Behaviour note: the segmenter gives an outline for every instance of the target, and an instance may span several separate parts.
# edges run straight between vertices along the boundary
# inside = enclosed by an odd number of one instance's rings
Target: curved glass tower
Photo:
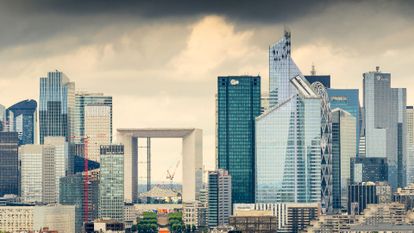
[[[289,32],[285,32],[284,36],[280,41],[269,48],[270,108],[260,116],[256,118],[256,202],[261,203],[290,202],[321,202],[321,120],[322,116],[321,105],[321,97],[311,87],[301,73],[291,57],[291,38]]]
[[[17,103],[7,109],[7,116],[10,128],[9,131],[14,132],[18,132],[19,141],[19,145],[31,144],[35,144],[36,128],[36,124],[37,120],[36,116],[37,102],[34,100],[24,100]]]

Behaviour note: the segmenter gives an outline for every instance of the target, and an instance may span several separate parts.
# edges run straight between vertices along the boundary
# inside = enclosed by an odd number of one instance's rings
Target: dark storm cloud
[[[119,17],[126,16],[136,16],[144,18],[185,17],[209,14],[216,14],[238,20],[247,21],[270,22],[278,22],[303,17],[309,14],[316,14],[322,11],[327,7],[340,1],[328,0],[285,0],[281,1],[271,0],[262,0],[258,1],[244,0],[161,0],[142,1],[126,0],[121,1],[109,0],[61,0],[57,1],[53,0],[41,0],[35,1],[15,0],[4,3],[8,9],[16,12],[32,14],[41,13],[51,13],[67,15],[76,15],[80,16],[84,15],[107,14]]]

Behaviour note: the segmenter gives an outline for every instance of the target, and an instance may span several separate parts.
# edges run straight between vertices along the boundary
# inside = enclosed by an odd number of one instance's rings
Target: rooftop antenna
[[[315,76],[316,75],[316,71],[315,66],[312,62],[312,68],[310,74],[311,72],[311,75]]]

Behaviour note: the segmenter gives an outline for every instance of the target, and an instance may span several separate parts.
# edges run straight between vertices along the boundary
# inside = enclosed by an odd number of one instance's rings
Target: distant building
[[[347,203],[348,186],[351,182],[350,167],[350,159],[356,157],[356,140],[355,136],[356,126],[356,118],[344,110],[337,108],[332,111],[332,167],[333,189],[333,208],[337,210],[346,209]]]
[[[0,103],[0,132],[3,132],[5,130],[6,120],[6,108],[2,105]]]
[[[397,202],[404,204],[407,211],[409,210],[413,210],[414,208],[414,184],[410,184],[410,185],[404,188],[398,188],[396,192],[394,193],[393,198],[394,201]]]
[[[66,142],[64,137],[45,137],[44,140],[43,155],[42,174],[43,184],[42,182],[43,196],[42,201],[49,204],[58,203],[59,199],[59,188],[60,178],[65,176],[69,174],[69,163],[68,165],[69,157],[69,150],[68,143]]]
[[[210,228],[214,227],[228,224],[228,218],[230,217],[232,209],[232,178],[226,170],[220,169],[216,171],[210,171],[208,175],[208,225]]]
[[[356,140],[356,150],[360,142],[361,126],[361,116],[359,98],[359,89],[338,89],[330,88],[327,90],[331,109],[334,109],[338,108],[343,110],[351,114],[355,119],[355,126],[356,130],[355,134]]]
[[[111,144],[112,145],[102,145],[100,148],[100,157],[101,164],[100,171],[99,194],[99,201],[98,214],[99,218],[108,218],[123,222],[124,218],[124,150],[124,146]]]
[[[349,185],[348,192],[348,214],[361,214],[367,206],[369,204],[376,204],[387,203],[391,201],[392,191],[391,193],[391,188],[388,184],[379,182],[375,183],[371,182],[362,182],[364,183],[353,184]]]
[[[276,224],[277,222],[277,232],[291,232],[295,233],[299,232],[309,226],[310,222],[318,218],[321,214],[321,210],[320,203],[258,203],[254,204],[234,204],[233,216],[241,215],[242,216],[249,215],[249,213],[259,213],[270,212],[273,216],[277,217]]]
[[[377,66],[376,71],[368,72],[363,74],[364,98],[364,105],[366,152],[366,157],[376,157],[387,158],[388,168],[388,181],[395,191],[397,187],[405,187],[405,166],[406,146],[406,88],[391,88],[391,73],[381,72]]]
[[[0,132],[0,192],[0,196],[4,195],[9,194],[19,195],[19,173],[18,150],[18,132]]]
[[[364,157],[358,157],[356,158],[351,158],[351,183],[370,182],[380,182],[388,180],[388,166],[386,158]]]
[[[99,162],[100,152],[100,145],[107,145],[111,143],[112,121],[112,106],[95,104],[91,104],[84,107],[84,132],[87,138],[88,144],[87,142],[88,159]]]
[[[74,82],[71,82],[65,74],[57,70],[53,72],[48,72],[47,77],[40,78],[39,119],[40,140],[40,144],[44,144],[44,138],[48,136],[64,136],[67,141],[73,140],[72,137],[72,133],[74,121],[73,122],[75,99],[75,86]]]
[[[83,173],[79,173],[70,175],[60,178],[60,190],[59,203],[67,205],[74,205],[76,212],[76,232],[80,232],[82,227],[83,220],[92,221],[98,218],[99,189],[99,170],[88,171],[88,191],[87,196],[89,201],[86,203],[84,192],[84,180],[86,175]],[[85,213],[86,207],[85,209],[86,204],[88,205],[87,212],[88,210],[88,215],[86,219]]]
[[[84,232],[87,233],[94,233],[105,232],[120,233],[124,233],[125,231],[124,223],[120,221],[103,219],[98,219],[93,222],[87,223],[84,226]]]
[[[25,100],[15,104],[7,109],[7,122],[9,127],[8,131],[13,132],[18,132],[19,141],[19,145],[32,144],[36,143],[37,125],[37,102],[34,100]]]
[[[414,107],[412,106],[407,106],[406,110],[407,128],[407,140],[406,138],[407,146],[406,144],[407,150],[406,163],[407,175],[406,173],[407,181],[406,179],[407,185],[414,183]]]
[[[37,206],[25,204],[14,203],[9,205],[0,206],[0,231],[9,232],[29,232],[42,229],[45,227],[55,230],[60,233],[75,233],[75,206],[59,205],[53,205],[47,206],[43,205]]]
[[[183,203],[183,211],[182,209],[183,217],[183,221],[185,225],[188,225],[193,226],[193,225],[198,228],[201,227],[206,227],[207,225],[207,207],[206,203],[203,203],[199,201],[197,201],[193,203]]]
[[[44,145],[32,145],[28,144],[20,146],[19,151],[20,169],[21,191],[21,198],[23,202],[29,203],[42,202],[43,186],[43,163]]]
[[[277,217],[272,215],[271,211],[244,211],[243,214],[238,214],[234,215],[229,218],[229,225],[235,228],[235,231],[243,233],[257,232],[258,233],[262,232],[264,233],[277,232],[278,228]]]
[[[255,118],[261,114],[261,80],[260,76],[219,76],[217,80],[217,114],[216,118],[217,122],[217,150],[218,168],[227,170],[232,177],[232,199],[233,203],[253,203],[255,200],[254,194],[255,186],[254,181],[255,165]]]
[[[41,229],[45,227],[55,230],[60,233],[75,233],[75,206],[71,205],[56,205],[52,206],[35,206],[33,209],[33,229],[36,230]]]

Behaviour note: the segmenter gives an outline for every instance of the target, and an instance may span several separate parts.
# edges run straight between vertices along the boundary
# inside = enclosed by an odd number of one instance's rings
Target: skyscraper
[[[361,117],[360,114],[359,93],[359,89],[334,89],[330,88],[326,91],[328,91],[329,100],[331,109],[339,108],[349,113],[356,118],[355,124],[356,126],[356,138],[357,140],[356,147],[357,151],[359,147],[358,147],[360,139],[360,131],[361,127],[360,122]]]
[[[19,140],[19,145],[30,144],[34,144],[36,141],[37,127],[36,122],[37,124],[37,102],[34,100],[24,100],[17,103],[7,109],[7,119],[9,126],[8,131],[13,132],[18,132]]]
[[[337,210],[346,209],[347,203],[347,190],[350,183],[350,159],[356,157],[356,140],[355,136],[356,126],[356,118],[346,111],[339,108],[332,110],[332,166],[333,188],[333,208]]]
[[[52,72],[49,72],[47,77],[40,78],[39,118],[40,142],[43,145],[45,136],[64,136],[68,142],[72,139],[73,121],[73,117],[75,101],[75,84],[69,81],[68,77],[60,71],[56,71]]]
[[[375,157],[358,157],[356,158],[351,158],[351,183],[370,182],[381,182],[388,181],[388,169],[387,158]]]
[[[91,104],[85,106],[84,111],[84,132],[88,139],[87,147],[88,153],[88,159],[99,162],[100,152],[100,145],[107,145],[111,143],[111,107],[106,105]]]
[[[0,103],[0,131],[1,133],[4,129],[4,126],[6,122],[6,108],[2,105]]]
[[[10,194],[19,195],[19,177],[18,154],[18,136],[17,132],[0,132],[0,193],[0,197],[6,194]]]
[[[100,171],[101,173],[99,185],[99,203],[98,212],[99,218],[109,218],[114,219],[119,221],[123,221],[124,215],[124,145],[114,145],[103,145],[100,147],[101,163]]]
[[[218,77],[217,84],[218,91],[217,98],[217,150],[218,168],[227,170],[232,177],[232,199],[234,203],[253,203],[255,199],[254,196],[254,176],[255,162],[254,158],[255,150],[255,117],[259,116],[261,111],[260,76],[227,76],[225,77]]]
[[[42,174],[43,174],[42,168],[43,160],[43,145],[34,145],[28,144],[20,146],[19,151],[20,168],[21,184],[21,197],[22,201],[27,203],[38,202],[42,202],[42,194],[43,190],[42,186],[43,178]]]
[[[68,144],[65,140],[65,137],[45,137],[44,141],[43,152],[42,176],[43,180],[43,202],[48,203],[58,203],[59,197],[59,190],[60,178],[65,176],[69,174],[69,149]]]
[[[323,89],[313,88],[304,78],[291,57],[291,40],[289,32],[285,32],[284,36],[279,42],[269,47],[270,108],[260,116],[256,118],[256,202],[261,203],[288,202],[319,202],[323,199],[323,208],[326,212],[329,208],[329,197],[321,197],[322,189],[321,179],[329,174],[323,174],[329,164],[322,165],[322,156],[329,163],[329,158],[322,155],[328,149],[321,146],[321,138],[328,139],[327,137],[323,137],[322,122],[324,111],[322,111],[322,99],[319,92]],[[329,126],[329,122],[325,122],[325,127]],[[325,187],[329,187],[329,183],[325,183]]]
[[[86,136],[91,136],[85,134],[85,107],[89,105],[102,105],[110,107],[110,128],[109,126],[110,134],[109,132],[110,138],[110,142],[112,142],[112,96],[107,96],[102,93],[77,92],[76,94],[75,109],[74,113],[75,117],[74,124],[75,124],[74,131],[74,141],[77,143],[83,143],[82,139]]]
[[[232,178],[226,170],[222,169],[219,169],[215,171],[210,171],[208,175],[208,226],[213,227],[227,225],[232,209]]]
[[[329,75],[316,75],[316,72],[315,74],[307,75],[304,76],[309,83],[312,84],[315,82],[319,82],[323,84],[326,88],[331,88],[331,76]]]
[[[404,187],[406,149],[405,140],[406,136],[405,131],[406,122],[405,118],[406,104],[406,88],[391,88],[391,77],[390,73],[382,73],[377,66],[376,71],[368,72],[363,74],[364,98],[364,104],[366,155],[368,157],[380,157],[387,158],[388,166],[388,181],[392,186],[394,190],[398,187]]]
[[[407,163],[406,161],[407,167],[407,173],[406,177],[407,177],[406,183],[409,184],[414,183],[414,110],[413,106],[407,106],[406,112],[407,126],[407,140],[406,138],[407,146],[407,159],[406,157]]]

